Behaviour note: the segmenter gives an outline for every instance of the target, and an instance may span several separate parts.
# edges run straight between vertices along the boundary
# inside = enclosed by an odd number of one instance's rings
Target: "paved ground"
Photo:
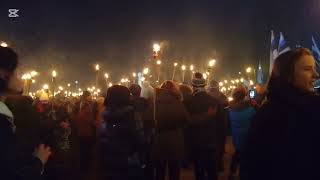
[[[224,159],[225,169],[224,173],[219,174],[219,180],[228,180],[229,172],[228,170],[230,165],[232,155],[234,152],[234,148],[232,144],[231,137],[228,137],[227,140],[225,147],[225,152]],[[183,170],[181,178],[181,180],[194,180],[193,170],[191,169],[189,170]],[[97,174],[93,174],[95,173],[91,174],[87,177],[85,178],[83,177],[78,179],[91,180],[102,180],[101,178],[97,177]],[[239,177],[235,177],[235,179],[233,180],[239,180]]]

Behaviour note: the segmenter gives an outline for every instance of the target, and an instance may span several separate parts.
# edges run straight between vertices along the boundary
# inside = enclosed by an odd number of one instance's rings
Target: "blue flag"
[[[270,53],[270,57],[269,72],[271,74],[274,62],[278,55],[277,42],[275,37],[274,32],[275,31],[271,30],[271,40]]]
[[[319,74],[320,72],[320,51],[315,41],[314,37],[312,37],[312,52],[315,58],[316,62],[316,69]]]
[[[290,47],[287,46],[287,43],[282,33],[283,32],[280,32],[280,36],[278,48],[278,55],[280,55],[290,50]]]
[[[262,69],[260,60],[259,63],[259,65],[257,75],[257,83],[259,84],[263,84],[264,82],[264,78]]]

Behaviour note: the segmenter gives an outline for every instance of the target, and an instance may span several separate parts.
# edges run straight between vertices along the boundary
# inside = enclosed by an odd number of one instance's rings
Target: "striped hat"
[[[192,81],[192,86],[195,87],[205,87],[206,85],[206,80],[204,79],[202,74],[198,72],[194,74]]]

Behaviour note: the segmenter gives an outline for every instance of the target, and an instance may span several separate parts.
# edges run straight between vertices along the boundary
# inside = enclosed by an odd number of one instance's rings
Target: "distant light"
[[[155,52],[159,52],[161,48],[159,44],[154,44],[153,47],[153,51]]]
[[[224,80],[224,83],[227,84],[229,82],[226,80]]]
[[[212,67],[215,66],[216,62],[216,61],[217,60],[214,59],[210,60],[208,64],[210,66],[208,67]]]
[[[157,60],[156,64],[157,62],[157,65],[161,65],[162,61],[161,63],[161,60]]]
[[[44,84],[43,87],[43,89],[48,90],[46,89],[50,89],[49,88],[48,84]]]
[[[1,42],[0,45],[2,47],[8,47],[8,44],[5,42]]]
[[[219,86],[223,86],[224,85],[223,82],[219,82]]]
[[[251,86],[255,84],[254,83],[251,79],[250,81],[250,84]]]
[[[186,66],[184,65],[182,65],[181,68],[184,72],[186,70]]]
[[[98,64],[95,65],[95,70],[98,71],[100,70],[100,65]]]
[[[31,71],[31,73],[30,73],[32,77],[39,75],[37,74],[39,73],[35,71]]]
[[[54,79],[57,75],[57,73],[54,69],[52,72],[52,77],[54,77]]]
[[[67,86],[70,87],[71,85],[72,84],[68,83]]]
[[[111,82],[107,85],[110,87],[112,87],[113,84]]]
[[[193,71],[194,70],[194,66],[192,65],[190,65],[190,71]]]
[[[207,79],[207,74],[203,73],[203,78],[206,79]]]
[[[145,75],[149,73],[149,68],[145,68],[143,71],[143,75],[144,73]]]
[[[176,61],[174,64],[175,67],[179,65],[178,64]]]
[[[133,75],[131,76],[136,77],[136,73],[135,72],[131,74]]]
[[[28,80],[32,78],[30,74],[28,72],[27,74],[23,74],[22,79],[24,80]]]
[[[234,100],[233,99],[232,97],[228,97],[229,102]]]
[[[252,69],[251,67],[248,67],[246,70],[247,73],[251,73]]]
[[[105,73],[105,78],[108,79],[109,78],[109,74],[107,73]]]

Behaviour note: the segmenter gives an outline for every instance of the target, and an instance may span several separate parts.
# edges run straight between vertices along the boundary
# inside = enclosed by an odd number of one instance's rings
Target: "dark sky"
[[[293,46],[299,44],[310,47],[311,35],[315,35],[320,40],[320,1],[314,0],[93,0],[83,1],[79,0],[69,1],[30,1],[0,0],[0,39],[9,42],[20,54],[23,67],[34,67],[43,71],[54,68],[69,80],[79,79],[86,83],[94,80],[93,64],[99,61],[103,68],[114,76],[118,76],[141,67],[151,58],[153,42],[163,42],[164,48],[162,60],[171,64],[177,60],[187,64],[191,62],[199,66],[204,66],[211,57],[215,57],[218,61],[217,74],[233,74],[249,64],[257,64],[258,60],[262,61],[267,70],[269,54],[270,30],[281,31],[285,34],[286,40]],[[20,9],[19,18],[8,18],[8,8],[15,8]]]

